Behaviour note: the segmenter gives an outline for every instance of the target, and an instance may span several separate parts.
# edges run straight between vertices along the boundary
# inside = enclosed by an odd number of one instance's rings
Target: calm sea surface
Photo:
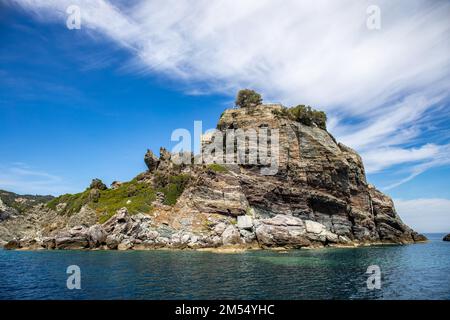
[[[189,251],[10,251],[0,250],[0,299],[450,299],[450,242],[442,242],[443,234],[429,234],[430,243],[401,246],[387,246],[347,249],[300,250],[283,253],[260,251],[235,254],[223,254]],[[69,290],[66,286],[67,277],[66,270],[69,265],[78,265],[81,270],[81,290]],[[370,265],[378,265],[381,270],[381,289],[368,290],[366,283],[368,276],[365,272]]]

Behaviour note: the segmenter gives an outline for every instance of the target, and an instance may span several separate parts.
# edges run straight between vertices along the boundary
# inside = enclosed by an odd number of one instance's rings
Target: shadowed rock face
[[[275,176],[263,176],[253,167],[241,166],[239,174],[233,176],[232,184],[239,196],[235,195],[234,199],[243,198],[241,209],[246,210],[246,206],[254,208],[254,218],[258,226],[256,235],[266,245],[282,245],[293,241],[293,245],[305,245],[309,241],[325,243],[366,242],[385,242],[404,243],[424,240],[424,236],[420,236],[404,224],[396,212],[391,198],[385,195],[366,182],[364,167],[360,156],[353,150],[336,141],[328,132],[315,126],[307,126],[276,115],[283,106],[277,105],[263,105],[259,107],[228,110],[223,114],[218,124],[218,129],[224,131],[231,128],[238,129],[266,128],[279,129],[279,170]],[[311,232],[302,225],[307,221],[318,223],[317,229]],[[265,232],[274,236],[269,239],[264,236]],[[280,216],[278,224],[272,221]],[[284,223],[287,218],[292,223]],[[239,212],[237,205],[234,212]]]
[[[167,176],[181,173],[190,175],[189,183],[174,206],[163,205],[161,200],[156,200],[151,211],[130,215],[126,209],[120,210],[103,224],[95,223],[97,214],[86,205],[76,215],[76,221],[83,221],[83,227],[74,225],[74,215],[67,217],[45,207],[34,208],[26,218],[0,223],[8,237],[0,235],[3,240],[10,240],[15,237],[27,236],[25,240],[16,239],[8,244],[9,248],[27,247],[27,240],[48,249],[94,248],[113,249],[141,249],[162,247],[185,248],[197,248],[236,245],[248,247],[284,247],[288,248],[317,247],[329,245],[353,245],[377,243],[409,243],[427,240],[403,223],[396,212],[391,198],[367,183],[362,159],[355,151],[339,143],[326,131],[314,125],[307,126],[280,116],[281,105],[261,105],[255,107],[225,110],[216,127],[226,135],[228,129],[259,130],[263,128],[279,130],[279,146],[278,169],[275,175],[261,175],[261,169],[264,165],[256,164],[250,165],[226,164],[216,168],[205,165],[175,165],[170,161],[175,157],[162,148],[158,159],[150,150],[144,158],[149,171],[138,176],[140,183],[155,184],[156,177]],[[12,232],[29,219],[34,222],[30,232]]]

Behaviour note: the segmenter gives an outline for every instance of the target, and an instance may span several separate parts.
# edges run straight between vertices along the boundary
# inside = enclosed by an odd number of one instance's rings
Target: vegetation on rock
[[[71,214],[80,211],[83,205],[87,204],[89,201],[89,188],[83,192],[75,194],[65,194],[55,198],[47,203],[47,207],[52,208],[50,209],[56,210],[59,204],[65,203],[65,207],[60,212],[67,214]]]
[[[56,210],[58,204],[66,203],[60,213],[70,215],[79,211],[84,205],[88,205],[98,213],[99,217],[99,222],[104,222],[120,208],[126,207],[130,213],[144,212],[148,212],[152,209],[151,202],[155,200],[155,191],[150,185],[133,180],[124,183],[115,189],[110,189],[100,190],[98,197],[92,198],[90,194],[92,190],[87,189],[83,192],[76,194],[66,194],[52,200],[46,205],[51,209]]]
[[[190,180],[190,176],[186,174],[172,175],[165,175],[157,173],[154,181],[157,192],[162,192],[165,196],[164,200],[164,204],[169,205],[174,205],[179,197],[182,193]]]
[[[115,183],[108,190],[100,180],[94,180],[90,187],[81,193],[62,195],[46,205],[55,210],[45,210],[39,206],[25,214],[12,218],[8,212],[1,217],[0,239],[10,240],[10,248],[36,246],[52,249],[95,248],[111,249],[174,248],[210,248],[231,245],[266,248],[275,247],[293,248],[376,243],[409,243],[426,241],[425,237],[416,233],[404,224],[396,212],[392,199],[368,184],[361,158],[355,151],[339,143],[329,134],[314,127],[326,129],[326,114],[303,105],[286,108],[276,104],[229,110],[221,117],[217,127],[225,136],[228,129],[240,129],[244,131],[259,128],[279,129],[279,153],[277,166],[280,170],[275,175],[267,176],[259,170],[259,165],[247,164],[237,165],[206,164],[196,167],[171,161],[178,155],[161,148],[159,159],[149,150],[144,158],[149,170],[129,182]],[[251,98],[244,91],[236,103],[242,106],[250,106],[262,102],[259,96]],[[10,232],[5,226],[13,226]],[[175,208],[168,207],[177,203]]]
[[[235,102],[235,105],[241,108],[245,108],[255,106],[262,104],[262,96],[253,90],[247,89],[243,89],[238,92]]]
[[[50,195],[43,196],[39,195],[19,195],[15,193],[7,191],[0,190],[0,198],[5,205],[11,208],[15,209],[19,212],[23,212],[35,205],[41,203],[45,203],[53,199],[54,197]]]
[[[280,110],[274,110],[273,113],[277,116],[285,117],[291,120],[299,122],[305,125],[310,126],[314,124],[320,128],[326,131],[326,125],[327,117],[325,112],[316,110],[308,106],[302,105],[298,105],[291,108],[284,108]]]
[[[94,179],[93,179],[90,185],[89,189],[107,190],[107,186],[102,182],[102,180],[96,178]]]
[[[115,189],[91,189],[92,185],[83,192],[76,194],[66,194],[58,197],[47,203],[48,207],[54,210],[58,209],[58,204],[66,204],[59,212],[62,214],[70,215],[80,211],[83,206],[87,205],[98,213],[100,224],[106,221],[122,207],[127,207],[129,214],[134,214],[139,212],[146,213],[152,211],[152,203],[156,198],[156,193],[160,192],[164,193],[164,204],[168,205],[172,205],[176,204],[177,200],[184,190],[191,176],[185,174],[164,176],[155,174],[155,185],[143,182],[140,182],[136,179],[123,183]],[[91,192],[95,190],[95,195]]]
[[[209,169],[215,172],[228,172],[228,169],[222,165],[214,163],[207,165],[207,169]]]

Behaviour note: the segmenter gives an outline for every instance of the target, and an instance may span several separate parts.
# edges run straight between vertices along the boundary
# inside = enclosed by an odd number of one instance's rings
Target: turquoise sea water
[[[10,251],[0,250],[0,299],[450,299],[450,242],[442,242],[443,234],[429,234],[430,243],[401,246],[384,246],[348,249],[333,249],[299,250],[280,253],[269,251],[259,251],[234,254],[223,254],[189,251]],[[66,270],[69,265],[78,265],[81,270],[81,290],[69,290],[66,286],[67,277]],[[369,265],[378,265],[381,270],[381,289],[367,290],[366,281],[369,275],[365,273]]]

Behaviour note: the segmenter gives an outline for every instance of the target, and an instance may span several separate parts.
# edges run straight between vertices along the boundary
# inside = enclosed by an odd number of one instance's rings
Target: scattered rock
[[[304,222],[305,224],[306,230],[308,233],[319,234],[325,231],[326,229],[326,228],[323,224],[313,221],[309,220],[305,220]]]
[[[218,235],[222,235],[225,230],[227,227],[225,223],[221,222],[217,224],[214,227],[214,232]]]
[[[450,234],[446,234],[448,235],[444,236],[443,241],[450,241]]]
[[[42,246],[47,249],[55,249],[56,247],[55,239],[52,237],[44,237],[42,240]]]
[[[253,227],[253,220],[251,216],[247,215],[242,215],[244,216],[238,216],[237,219],[237,225],[239,229],[252,229]]]
[[[160,205],[164,203],[165,199],[165,194],[162,192],[156,192],[156,198],[154,202],[153,203],[157,205]]]
[[[110,186],[111,189],[114,190],[120,187],[123,183],[118,181],[113,181]]]
[[[117,249],[120,250],[128,250],[132,248],[133,248],[133,242],[129,239],[125,239],[118,245]]]
[[[89,228],[87,232],[89,236],[89,241],[90,247],[94,248],[104,244],[106,243],[107,234],[106,233],[101,225],[94,225]]]
[[[108,235],[106,239],[106,245],[109,249],[113,250],[117,249],[119,244],[121,240],[117,235]]]
[[[232,225],[229,225],[224,231],[222,234],[222,243],[225,245],[229,245],[238,244],[241,242],[240,239],[240,234],[236,227]]]
[[[21,248],[20,242],[17,240],[14,239],[9,241],[4,245],[4,249],[9,250],[13,250]]]
[[[258,221],[255,232],[259,244],[265,247],[272,247],[283,246],[287,247],[298,248],[311,245],[311,243],[306,236],[306,232],[304,224],[302,220],[298,218],[281,215],[274,216],[275,217]]]
[[[251,243],[255,241],[256,239],[256,234],[253,232],[245,229],[241,229],[240,232],[241,237],[244,241],[244,243]]]
[[[65,210],[67,206],[67,203],[63,202],[56,205],[56,210],[57,212],[61,212]]]
[[[73,236],[71,237],[57,237],[55,240],[55,248],[58,249],[68,249],[72,250],[83,249],[87,248],[89,246],[89,242],[87,238],[84,236]]]

